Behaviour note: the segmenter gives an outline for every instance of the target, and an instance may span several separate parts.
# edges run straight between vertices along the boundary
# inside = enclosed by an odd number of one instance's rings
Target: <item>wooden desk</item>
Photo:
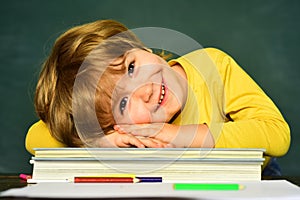
[[[18,188],[27,186],[27,182],[25,180],[21,180],[19,177],[19,175],[0,175],[0,192],[3,191],[4,191],[11,188]]]

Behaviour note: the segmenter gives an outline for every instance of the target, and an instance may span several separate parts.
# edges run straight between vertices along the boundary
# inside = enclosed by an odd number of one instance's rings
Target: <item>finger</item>
[[[115,131],[119,132],[117,133],[125,134],[126,133],[124,129],[121,127],[119,126],[121,125],[114,125],[114,127],[113,127]]]
[[[139,148],[145,148],[145,146],[139,139],[134,136],[127,134],[125,135],[123,135],[123,143],[126,147],[135,146]]]
[[[165,148],[167,144],[161,141],[153,139],[154,138],[140,138],[140,140],[146,147],[151,148]]]
[[[150,139],[154,142],[161,148],[165,148],[167,145],[167,143],[161,140],[154,138],[148,138]]]
[[[161,131],[163,127],[163,124],[159,123],[160,124],[143,124],[125,125],[120,125],[120,128],[124,130],[127,133],[129,133],[136,136],[151,137],[153,137]]]
[[[166,148],[175,148],[177,146],[173,145],[175,144],[169,143],[167,145],[166,143]]]
[[[144,145],[148,148],[163,148],[163,145],[160,145],[160,144],[153,141],[148,138],[149,139],[143,139],[142,141]]]

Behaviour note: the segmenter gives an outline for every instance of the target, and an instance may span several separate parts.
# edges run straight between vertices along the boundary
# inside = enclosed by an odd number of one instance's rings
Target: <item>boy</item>
[[[32,153],[34,147],[83,146],[104,147],[201,147],[246,148],[265,148],[267,156],[275,157],[284,155],[288,151],[290,140],[289,127],[274,104],[259,87],[237,64],[231,57],[219,50],[211,48],[197,50],[176,59],[167,62],[161,57],[154,54],[137,39],[126,27],[119,23],[111,20],[103,20],[73,28],[58,38],[49,57],[43,67],[37,87],[35,103],[37,112],[41,120],[29,130],[26,140],[26,148]]]

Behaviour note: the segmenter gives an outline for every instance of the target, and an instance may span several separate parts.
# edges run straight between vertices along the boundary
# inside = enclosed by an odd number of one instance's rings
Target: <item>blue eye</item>
[[[123,116],[123,113],[125,109],[128,99],[128,97],[126,97],[122,98],[122,99],[119,106],[120,111]]]
[[[133,62],[131,62],[128,67],[128,74],[131,78],[132,76],[134,71],[134,67],[135,67]]]

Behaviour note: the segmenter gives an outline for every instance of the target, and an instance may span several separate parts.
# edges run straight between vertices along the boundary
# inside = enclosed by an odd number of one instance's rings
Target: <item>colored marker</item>
[[[176,183],[173,186],[175,191],[176,190],[213,190],[240,190],[244,188],[244,186],[238,184],[220,183]]]
[[[31,175],[24,174],[20,174],[19,177],[20,179],[28,181],[26,180],[31,179]]]

